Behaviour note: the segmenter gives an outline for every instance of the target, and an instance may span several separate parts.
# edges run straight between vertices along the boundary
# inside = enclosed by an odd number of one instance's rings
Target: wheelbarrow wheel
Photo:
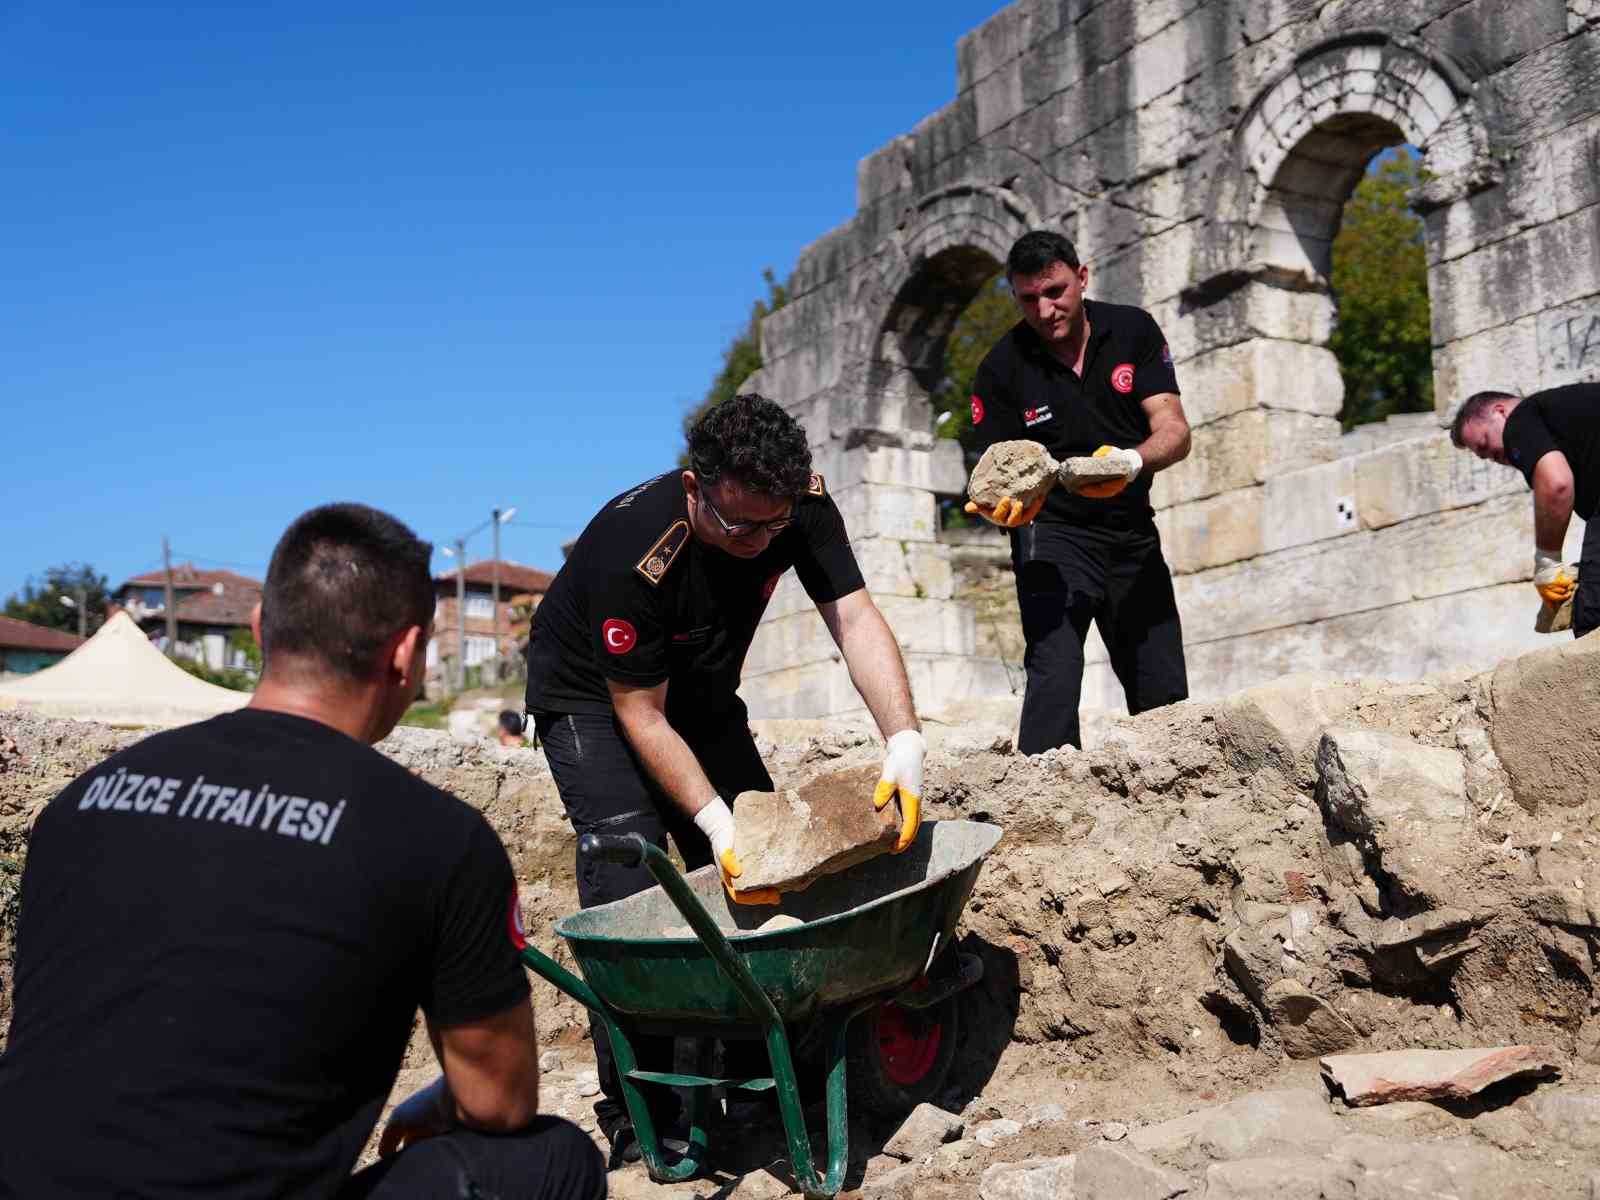
[[[887,1001],[857,1017],[850,1030],[848,1083],[852,1106],[885,1117],[903,1116],[921,1103],[933,1101],[942,1091],[958,1048],[960,995],[952,995],[929,1009],[917,1010]]]

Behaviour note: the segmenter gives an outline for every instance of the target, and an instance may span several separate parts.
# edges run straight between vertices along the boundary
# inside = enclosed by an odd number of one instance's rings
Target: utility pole
[[[167,537],[163,536],[163,559],[165,582],[164,604],[166,616],[166,653],[169,658],[175,657],[177,645],[177,627],[174,594],[174,587],[170,556],[170,545]]]
[[[457,599],[458,631],[458,654],[457,687],[458,692],[465,690],[466,653],[465,644],[465,571],[466,567],[465,550],[465,537],[456,539],[456,552],[458,572]]]
[[[80,585],[77,589],[78,627],[78,635],[82,638],[87,636],[86,629],[87,617],[86,608],[87,600],[86,587]]]
[[[493,633],[494,651],[494,680],[497,684],[500,679],[501,647],[500,630],[500,540],[501,510],[497,507],[492,510],[493,542],[492,582]]]

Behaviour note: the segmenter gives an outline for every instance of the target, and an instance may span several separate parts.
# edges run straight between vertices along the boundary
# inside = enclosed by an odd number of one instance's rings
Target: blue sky
[[[493,505],[517,505],[504,556],[548,568],[603,500],[673,462],[683,412],[702,396],[771,267],[785,275],[803,246],[853,214],[856,161],[954,97],[956,39],[1002,7],[1001,0],[787,6],[282,0],[271,4],[49,0],[3,0],[0,9],[0,423],[4,432],[0,597],[57,562],[88,561],[116,582],[158,564],[163,533],[180,557],[260,573],[277,536],[298,511],[331,499],[357,499],[392,511],[439,544],[484,521]],[[470,559],[489,556],[486,532],[469,544]]]

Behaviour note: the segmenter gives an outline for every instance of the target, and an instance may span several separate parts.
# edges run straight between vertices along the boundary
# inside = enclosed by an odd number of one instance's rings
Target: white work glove
[[[910,846],[915,839],[920,823],[920,800],[923,787],[923,777],[926,743],[921,731],[907,728],[889,737],[880,779],[874,793],[874,808],[881,811],[897,793],[901,799],[902,829],[892,852],[900,853]]]
[[[1077,495],[1092,499],[1110,498],[1119,494],[1134,480],[1143,468],[1142,456],[1135,450],[1102,445],[1090,457],[1106,459],[1118,465],[1125,473],[1120,477],[1082,485],[1075,489]]]
[[[733,881],[742,875],[743,870],[734,850],[734,819],[730,807],[718,796],[713,796],[693,817],[695,824],[710,841],[714,860],[720,869],[724,886],[728,894],[735,902],[745,904],[774,904],[779,902],[779,895],[776,889],[758,889],[743,893],[735,891]]]
[[[1130,483],[1139,475],[1143,467],[1142,457],[1137,450],[1129,448],[1113,448],[1108,453],[1095,455],[1120,463],[1126,470],[1125,480]]]
[[[1536,548],[1534,584],[1542,599],[1553,607],[1558,607],[1571,598],[1575,589],[1577,572],[1563,563],[1559,556]]]

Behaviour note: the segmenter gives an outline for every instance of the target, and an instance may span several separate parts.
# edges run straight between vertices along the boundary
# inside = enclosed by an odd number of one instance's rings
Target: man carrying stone
[[[1535,525],[1534,585],[1542,599],[1554,609],[1572,599],[1572,632],[1579,638],[1600,625],[1600,522],[1595,519],[1600,503],[1600,384],[1584,383],[1554,388],[1522,397],[1507,392],[1482,391],[1464,401],[1452,421],[1452,442],[1482,458],[1519,469],[1532,487]],[[1563,546],[1570,519],[1576,512],[1586,523],[1579,567],[1576,573],[1562,561]]]
[[[746,709],[737,694],[744,658],[780,577],[792,566],[820,614],[888,748],[872,801],[881,810],[898,792],[903,822],[896,850],[909,846],[918,828],[924,747],[899,646],[863,584],[841,515],[812,466],[805,431],[779,405],[750,393],[711,408],[688,433],[689,469],[661,474],[612,499],[587,526],[535,614],[528,654],[527,704],[572,826],[579,833],[637,833],[663,848],[669,833],[690,870],[715,860],[729,889],[743,871],[733,851],[732,801],[743,791],[774,789],[747,725]],[[591,1021],[603,1097],[594,1106],[600,1126],[612,1143],[612,1165],[639,1157],[604,1028]],[[580,901],[585,908],[626,897],[653,885],[647,870],[580,858],[576,866]],[[671,1070],[671,1039],[655,1038],[638,1047],[642,1065]],[[665,1125],[675,1124],[677,1102],[670,1092],[653,1089],[650,1100]],[[776,894],[735,894],[745,902],[775,902]]]
[[[0,1076],[0,1196],[33,1197],[602,1197],[604,1167],[592,1143],[571,1123],[537,1115],[538,1055],[527,979],[519,963],[520,916],[509,858],[482,815],[369,747],[389,733],[419,688],[434,605],[428,546],[392,517],[357,504],[313,509],[293,523],[275,549],[254,626],[264,653],[264,674],[247,708],[142,740],[78,778],[44,809],[33,828],[20,898],[14,1018]],[[397,1109],[382,1139],[383,1161],[350,1176],[395,1079],[421,1006],[443,1077]]]
[[[1151,476],[1188,455],[1190,437],[1167,344],[1154,319],[1140,309],[1084,299],[1088,274],[1069,239],[1050,231],[1033,231],[1022,236],[1009,251],[1005,272],[1023,319],[995,345],[979,367],[971,400],[973,425],[980,450],[1002,440],[1025,439],[1040,443],[1057,459],[1094,454],[1113,458],[1125,469],[1122,477],[1069,490],[1058,486],[1030,505],[1008,496],[989,508],[970,501],[967,509],[1009,529],[1025,645],[1026,687],[1017,748],[1028,755],[1063,745],[1081,746],[1078,712],[1088,626],[1096,622],[1132,714],[1187,698],[1187,684],[1179,615],[1149,501]]]

